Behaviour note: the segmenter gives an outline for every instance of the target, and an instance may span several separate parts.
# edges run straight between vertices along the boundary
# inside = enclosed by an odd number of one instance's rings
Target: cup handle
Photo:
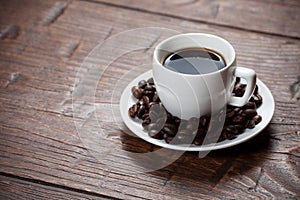
[[[235,106],[239,106],[240,107],[245,105],[248,101],[252,95],[256,86],[256,74],[254,70],[248,68],[240,67],[236,67],[234,73],[235,76],[238,77],[245,79],[247,83],[247,86],[244,95],[241,97],[231,96],[229,100],[228,104]]]

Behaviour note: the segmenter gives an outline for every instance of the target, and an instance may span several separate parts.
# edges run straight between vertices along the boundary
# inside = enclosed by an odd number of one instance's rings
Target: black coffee
[[[164,59],[163,64],[165,67],[169,69],[180,73],[187,74],[205,74],[217,71],[225,67],[227,65],[226,64],[222,56],[213,51],[207,49],[201,48],[190,48],[188,49],[178,50],[178,51],[171,53]]]

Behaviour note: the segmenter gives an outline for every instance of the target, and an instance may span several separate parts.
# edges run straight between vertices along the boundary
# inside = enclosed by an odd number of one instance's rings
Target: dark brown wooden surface
[[[299,1],[281,1],[277,0],[257,1],[168,1],[56,1],[31,0],[21,1],[0,1],[0,179],[0,197],[11,199],[161,199],[251,199],[263,198],[296,199],[300,197],[299,177],[300,173],[300,79],[300,37],[299,21],[300,5]],[[151,49],[122,56],[114,61],[104,72],[96,88],[95,103],[87,96],[84,103],[75,102],[75,108],[83,115],[74,115],[72,108],[72,95],[76,87],[75,82],[77,73],[83,60],[97,44],[125,31],[144,27],[162,27],[182,32],[208,32],[224,37],[232,43],[236,50],[238,58],[238,64],[255,69],[259,77],[270,89],[275,99],[276,107],[274,116],[270,124],[261,134],[247,142],[231,148],[212,152],[203,159],[199,159],[197,153],[185,153],[175,162],[162,169],[151,172],[139,174],[128,173],[134,169],[134,159],[124,151],[110,152],[111,162],[104,162],[91,155],[77,132],[75,124],[82,124],[88,120],[94,130],[100,129],[90,117],[90,111],[99,116],[102,130],[111,136],[111,141],[117,149],[124,149],[129,151],[148,152],[158,148],[137,138],[125,135],[125,125],[116,123],[111,117],[111,106],[117,107],[122,88],[141,72],[149,70],[149,66],[143,66],[143,62],[151,62]],[[117,47],[124,50],[133,43],[146,40],[152,48],[168,35],[140,34],[133,40],[122,41]],[[86,63],[96,63],[100,71],[104,71],[105,65],[113,56],[113,52],[105,52],[105,55]],[[115,95],[110,94],[123,74],[128,74],[123,79]],[[123,170],[117,172],[110,169],[116,166]],[[97,81],[98,77],[91,76],[91,81]]]

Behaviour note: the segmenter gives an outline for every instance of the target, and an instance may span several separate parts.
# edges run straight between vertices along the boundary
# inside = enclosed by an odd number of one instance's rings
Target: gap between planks
[[[72,187],[65,186],[52,183],[35,179],[22,177],[15,175],[7,173],[1,172],[0,171],[0,176],[9,177],[9,178],[16,179],[24,181],[31,183],[32,183],[49,187],[62,189],[65,190],[70,191],[87,195],[102,198],[115,200],[119,200],[119,198],[115,198],[110,196],[103,195],[93,192],[83,190],[74,188]]]

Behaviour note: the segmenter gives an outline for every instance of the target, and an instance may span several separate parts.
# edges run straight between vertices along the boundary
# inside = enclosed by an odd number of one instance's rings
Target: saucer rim
[[[263,102],[261,106],[257,110],[258,114],[262,115],[262,121],[252,129],[244,129],[247,131],[239,135],[235,139],[231,140],[226,140],[214,144],[202,145],[197,146],[192,144],[190,146],[184,145],[167,144],[164,140],[160,140],[149,137],[147,133],[143,128],[140,122],[135,121],[130,118],[128,114],[128,108],[134,103],[134,99],[131,94],[131,88],[136,85],[139,81],[143,79],[147,80],[148,78],[152,77],[152,70],[151,70],[139,75],[135,78],[127,85],[122,94],[120,100],[120,111],[122,120],[129,129],[133,133],[140,138],[150,143],[161,147],[175,150],[186,151],[198,151],[198,152],[215,150],[222,149],[234,146],[240,144],[249,140],[257,135],[264,130],[265,127],[269,124],[272,119],[275,109],[275,102],[272,94],[269,89],[261,80],[257,78],[257,84],[259,89],[259,93],[263,98]],[[131,105],[130,103],[130,99],[131,97]]]

